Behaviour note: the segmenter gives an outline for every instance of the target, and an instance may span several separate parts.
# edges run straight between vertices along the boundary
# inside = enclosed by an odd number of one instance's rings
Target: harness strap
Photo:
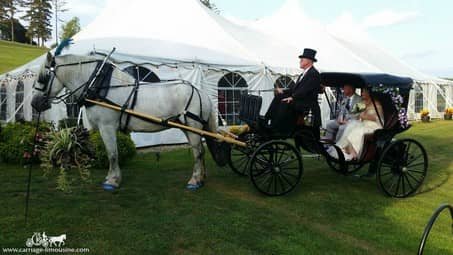
[[[187,123],[187,119],[186,117],[188,117],[196,121],[201,123],[204,126],[208,124],[208,122],[200,117],[200,116],[197,115],[192,113],[193,112],[187,111],[186,111],[184,115],[185,116],[186,120]]]
[[[202,100],[200,92],[196,87],[191,84],[190,85],[192,89],[191,94],[191,95],[186,105],[184,113],[184,120],[187,125],[187,118],[191,118],[191,119],[203,124],[203,126],[207,125],[207,121],[204,120],[202,115],[203,111],[202,104]],[[197,115],[189,111],[188,110],[192,102],[194,94],[194,91],[196,91],[199,99],[200,109],[200,113],[201,114]]]
[[[129,109],[134,110],[138,93],[139,83],[138,79],[135,80],[135,85],[132,90],[127,99],[121,108],[121,111],[119,121],[120,129],[125,132],[129,124],[131,117],[128,113],[126,116],[126,118],[124,126],[121,129],[121,121],[126,109],[128,109],[130,102],[132,99],[132,103]]]

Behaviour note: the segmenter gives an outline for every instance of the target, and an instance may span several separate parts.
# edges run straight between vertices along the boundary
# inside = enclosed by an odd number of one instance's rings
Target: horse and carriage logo
[[[26,246],[30,248],[36,246],[41,246],[45,248],[50,247],[60,247],[65,245],[66,235],[67,234],[63,234],[59,236],[47,236],[45,232],[41,233],[37,232],[35,232],[32,237],[27,239],[26,244]]]

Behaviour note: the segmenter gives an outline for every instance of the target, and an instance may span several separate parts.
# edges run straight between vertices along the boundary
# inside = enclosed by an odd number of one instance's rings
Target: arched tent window
[[[16,94],[15,98],[16,100],[15,105],[15,109],[16,113],[15,116],[15,120],[18,121],[24,120],[24,84],[22,81],[18,81],[16,88]]]
[[[130,66],[122,70],[128,73],[136,79],[142,82],[159,82],[161,81],[159,77],[152,71],[149,69],[142,66]]]
[[[294,80],[291,77],[287,76],[282,76],[278,78],[274,84],[274,87],[277,88],[288,88],[296,85],[295,84]]]
[[[440,86],[439,89],[441,91],[437,91],[437,111],[440,112],[444,112],[444,111],[446,108],[446,101],[443,95],[446,95],[446,87],[444,86]]]
[[[248,86],[246,81],[240,74],[236,73],[228,73],[219,80],[218,85],[218,108],[220,116],[225,119],[228,125],[235,125],[240,124],[239,115],[239,107],[240,97],[242,93],[247,93]]]
[[[423,101],[424,101],[422,88],[418,86],[415,87],[414,95],[415,101],[414,112],[416,113],[420,113],[423,109]]]
[[[7,95],[6,84],[0,84],[0,121],[6,121],[7,117],[7,101],[8,96]]]

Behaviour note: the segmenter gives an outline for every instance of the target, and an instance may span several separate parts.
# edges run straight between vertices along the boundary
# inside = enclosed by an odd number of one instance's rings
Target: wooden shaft
[[[196,128],[181,124],[176,122],[168,121],[167,124],[171,127],[177,128],[204,136],[210,137],[216,139],[243,147],[247,147],[246,143],[215,133]],[[164,121],[163,119],[146,114],[134,111],[135,110],[126,109],[125,112],[133,116],[149,120],[157,124],[161,123]],[[122,111],[121,107],[102,102],[97,101],[89,99],[84,100],[90,103],[117,111]]]

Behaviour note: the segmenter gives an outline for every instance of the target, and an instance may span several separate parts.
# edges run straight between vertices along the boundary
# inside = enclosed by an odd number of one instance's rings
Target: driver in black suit
[[[296,114],[301,115],[307,115],[311,110],[313,119],[313,129],[315,137],[319,140],[319,128],[321,125],[321,117],[320,108],[318,102],[318,95],[321,91],[320,79],[320,75],[316,68],[312,65],[317,62],[316,55],[316,51],[312,49],[304,49],[303,54],[299,56],[300,60],[300,68],[304,70],[304,71],[299,77],[295,85],[285,91],[281,88],[277,88],[277,98],[282,98],[281,102],[291,105]]]

